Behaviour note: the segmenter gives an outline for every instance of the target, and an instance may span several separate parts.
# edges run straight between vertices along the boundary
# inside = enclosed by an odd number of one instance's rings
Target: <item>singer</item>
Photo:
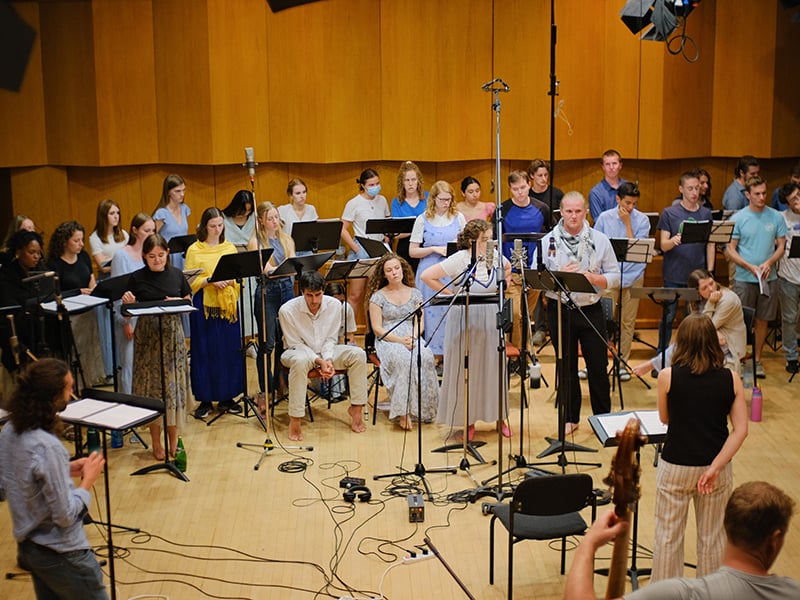
[[[162,194],[153,216],[156,226],[156,230],[168,243],[173,237],[188,235],[188,217],[191,213],[191,209],[185,203],[186,184],[183,178],[176,174],[170,174],[164,179],[162,187]],[[183,270],[184,260],[184,255],[176,254],[169,258],[173,266]]]
[[[439,389],[433,353],[426,344],[421,346],[421,394],[422,414],[418,416],[417,393],[417,359],[419,331],[415,330],[415,321],[411,314],[422,302],[422,295],[415,285],[413,272],[408,262],[396,254],[387,253],[377,262],[368,281],[366,295],[369,299],[368,320],[376,337],[375,348],[381,363],[381,379],[386,387],[390,401],[389,420],[396,421],[401,429],[411,430],[413,418],[421,422],[431,422],[435,416],[439,399]],[[389,335],[382,339],[386,332],[397,325]],[[425,325],[424,318],[421,323],[423,330]]]
[[[466,325],[469,332],[469,363],[473,368],[469,378],[469,408],[468,439],[473,440],[475,432],[475,421],[497,422],[506,437],[511,437],[511,429],[502,421],[508,414],[498,415],[497,390],[498,368],[496,319],[497,303],[485,304],[472,303],[469,307],[469,321]],[[467,223],[457,240],[458,252],[439,263],[428,267],[420,277],[426,285],[437,290],[450,284],[446,282],[469,269],[472,258],[477,258],[474,273],[474,280],[467,291],[472,296],[494,294],[498,288],[498,277],[507,280],[511,273],[511,263],[502,256],[502,272],[500,268],[500,256],[495,255],[491,264],[487,264],[485,256],[488,242],[492,240],[492,227],[487,221],[474,220]],[[446,320],[444,345],[445,349],[442,385],[437,421],[453,427],[464,415],[464,359],[466,352],[464,331],[465,309],[464,305],[454,305]],[[443,290],[443,295],[453,294],[452,288]]]

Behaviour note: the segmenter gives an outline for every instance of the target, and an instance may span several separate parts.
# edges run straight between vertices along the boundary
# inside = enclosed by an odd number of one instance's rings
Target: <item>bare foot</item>
[[[351,418],[351,430],[357,433],[361,433],[366,431],[366,427],[363,421],[363,415],[362,413],[363,407],[359,405],[351,405],[348,408],[348,412]]]
[[[399,417],[398,422],[399,427],[404,430],[408,431],[412,430],[413,425],[412,424],[412,419],[410,415],[406,415]]]
[[[166,455],[165,452],[164,448],[160,446],[159,447],[153,446],[152,452],[155,459],[159,460],[160,461],[164,460]]]
[[[571,434],[579,428],[579,423],[575,423],[567,422],[565,426],[565,435],[569,435]]]
[[[290,417],[289,432],[288,436],[290,441],[302,441],[303,439],[301,429],[301,422],[300,418]]]

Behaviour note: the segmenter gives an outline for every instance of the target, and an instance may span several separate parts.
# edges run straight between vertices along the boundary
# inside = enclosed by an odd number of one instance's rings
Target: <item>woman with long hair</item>
[[[465,217],[454,208],[454,191],[448,182],[440,180],[432,185],[425,213],[417,217],[411,234],[409,252],[411,256],[419,260],[416,277],[416,286],[421,290],[424,301],[432,297],[436,290],[425,284],[421,277],[422,273],[431,266],[444,260],[447,255],[447,244],[456,240],[466,223]],[[440,322],[448,308],[444,306],[427,306],[424,311],[426,324],[425,340],[435,355],[441,357],[443,353],[444,333],[445,327]]]
[[[174,458],[177,448],[178,430],[183,425],[188,397],[188,367],[186,346],[180,316],[175,314],[166,314],[162,316],[145,316],[138,319],[134,332],[134,347],[132,392],[140,397],[163,398],[167,421],[168,449],[163,448],[161,433],[161,420],[157,419],[150,424],[153,456],[158,460],[164,460],[166,451]],[[142,243],[142,255],[145,266],[131,274],[127,290],[121,299],[124,303],[188,299],[191,291],[188,283],[181,270],[170,265],[168,244],[161,234],[151,234]]]
[[[251,250],[270,248],[273,252],[268,262],[264,266],[263,274],[253,296],[253,305],[259,333],[259,342],[257,358],[257,368],[260,390],[257,399],[259,409],[264,415],[266,410],[265,390],[272,394],[273,388],[273,353],[279,333],[278,312],[281,306],[294,297],[293,277],[289,276],[270,276],[276,267],[287,258],[295,255],[293,239],[281,228],[281,219],[277,209],[271,202],[263,202],[258,205],[257,212],[258,224],[257,235],[251,238],[248,247]]]
[[[248,244],[255,232],[255,228],[254,197],[251,191],[242,189],[236,192],[227,206],[222,211],[225,227],[226,239],[239,248],[244,249]]]
[[[407,317],[422,303],[422,295],[415,286],[414,275],[409,264],[400,256],[388,252],[377,262],[367,283],[368,313],[369,322],[375,335],[375,349],[381,363],[381,379],[386,387],[390,403],[389,417],[405,430],[411,430],[413,418],[423,422],[431,422],[435,416],[439,397],[439,390],[433,353],[425,343],[421,345],[421,376],[420,397],[422,414],[418,413],[417,360],[419,331],[416,327],[416,319]],[[420,324],[424,329],[424,319]]]
[[[660,371],[657,384],[657,401],[660,420],[669,426],[656,476],[655,536],[653,559],[652,581],[681,576],[684,569],[684,538],[689,502],[693,501],[697,525],[697,576],[702,577],[719,568],[725,543],[723,524],[724,509],[732,490],[733,477],[731,460],[744,441],[748,429],[744,389],[738,374],[724,367],[724,357],[712,319],[703,314],[693,313],[686,317],[679,325],[671,367]],[[733,429],[728,430],[729,418]]]
[[[508,406],[504,407],[501,414],[498,410],[497,391],[499,377],[506,377],[504,364],[500,373],[497,354],[496,304],[473,303],[469,306],[468,323],[465,305],[454,305],[446,320],[444,340],[444,366],[437,422],[452,426],[463,421],[464,410],[466,338],[465,331],[469,334],[469,361],[472,366],[480,365],[479,369],[473,368],[469,374],[469,421],[466,425],[468,440],[475,436],[475,421],[496,422],[505,437],[511,437],[511,430],[503,421],[507,418]],[[430,288],[436,290],[443,288],[443,295],[453,295],[455,284],[445,288],[448,282],[469,270],[474,243],[476,255],[480,257],[474,268],[474,278],[467,292],[472,295],[496,293],[501,279],[508,279],[511,271],[510,262],[496,252],[490,265],[486,259],[487,244],[492,238],[492,225],[485,221],[475,220],[469,222],[458,236],[456,253],[424,270],[420,278]]]
[[[185,202],[186,184],[183,178],[176,174],[170,174],[163,180],[161,197],[153,214],[157,233],[161,234],[168,243],[173,237],[188,235],[188,220],[191,210]],[[183,269],[185,259],[183,254],[175,254],[170,257],[171,264],[179,269]]]
[[[217,401],[219,410],[238,414],[243,409],[231,399],[244,391],[243,361],[237,303],[240,291],[237,283],[233,280],[209,281],[223,255],[238,253],[236,247],[225,239],[224,219],[221,211],[213,206],[203,212],[197,231],[198,239],[187,249],[185,268],[201,270],[191,284],[194,306],[198,309],[190,314],[191,340],[191,380],[194,397],[200,403],[194,414],[195,418],[202,419],[211,411],[213,401]]]
[[[392,218],[415,218],[424,213],[427,207],[428,193],[424,191],[424,183],[422,174],[418,166],[411,161],[405,161],[400,167],[397,177],[397,196],[391,201],[391,212]],[[416,272],[419,260],[409,255],[410,234],[403,234],[398,236],[396,250],[398,255],[403,258],[411,265],[412,271]]]
[[[480,200],[481,196],[481,187],[480,182],[474,177],[468,176],[461,180],[460,188],[462,196],[462,200],[455,207],[457,211],[463,214],[467,222],[476,219],[490,221],[495,210],[495,204],[491,202],[485,202]]]
[[[319,218],[316,209],[313,205],[307,203],[307,198],[308,188],[305,182],[299,178],[294,178],[288,182],[286,192],[289,200],[287,204],[283,204],[277,208],[282,221],[283,230],[287,235],[291,236],[294,222],[300,222],[315,221]]]
[[[132,273],[144,267],[145,263],[142,255],[144,242],[149,236],[155,233],[155,224],[152,218],[147,213],[137,213],[131,221],[129,242],[114,254],[111,266],[111,276],[116,277]],[[134,332],[136,324],[136,318],[127,319],[121,315],[119,308],[121,300],[116,303],[115,312],[115,339],[117,350],[117,359],[119,366],[119,391],[128,394],[132,393],[133,360],[134,356]]]

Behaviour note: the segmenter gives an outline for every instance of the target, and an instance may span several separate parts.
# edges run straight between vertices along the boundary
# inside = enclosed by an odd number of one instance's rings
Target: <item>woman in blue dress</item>
[[[449,183],[439,180],[431,188],[426,212],[417,218],[412,231],[409,252],[411,257],[419,259],[416,280],[416,287],[421,290],[425,302],[437,291],[424,284],[419,276],[425,269],[444,260],[447,254],[447,242],[454,242],[466,223],[464,216],[455,209],[453,188]],[[446,306],[429,307],[425,308],[424,314],[426,326],[424,336],[428,345],[436,356],[443,356],[444,324],[439,325],[446,311]]]
[[[170,174],[164,179],[161,198],[153,215],[157,231],[168,243],[173,237],[188,235],[188,217],[191,213],[190,208],[184,202],[185,198],[186,186],[184,179],[178,174]],[[173,266],[182,270],[184,266],[185,258],[183,253],[176,253],[171,255],[170,259]]]

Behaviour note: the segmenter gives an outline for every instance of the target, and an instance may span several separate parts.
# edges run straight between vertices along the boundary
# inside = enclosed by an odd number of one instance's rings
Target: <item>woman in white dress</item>
[[[437,422],[452,426],[463,422],[465,385],[464,358],[467,354],[465,329],[469,337],[469,363],[472,367],[469,377],[469,391],[468,439],[474,439],[475,421],[496,422],[507,438],[512,432],[503,420],[507,418],[508,407],[504,405],[502,416],[498,411],[498,377],[506,378],[505,365],[500,369],[497,350],[498,335],[495,316],[499,308],[495,303],[485,304],[474,302],[468,306],[468,324],[464,305],[454,305],[446,320],[444,346],[444,366]],[[457,243],[459,251],[442,261],[427,268],[421,275],[422,282],[434,289],[439,289],[446,285],[444,278],[456,279],[442,294],[452,295],[461,279],[460,275],[470,270],[473,242],[475,246],[475,256],[480,257],[474,267],[474,278],[468,291],[471,296],[497,292],[498,276],[510,278],[511,264],[502,256],[502,271],[499,254],[495,252],[489,269],[485,258],[487,245],[492,238],[492,225],[482,220],[473,220],[468,223],[458,237]]]
[[[319,218],[316,209],[313,205],[307,204],[307,191],[308,189],[303,179],[295,178],[289,181],[286,192],[289,198],[289,203],[278,207],[278,211],[282,222],[283,231],[291,237],[294,222],[300,222],[315,221]],[[300,254],[307,254],[311,252],[307,251]]]

